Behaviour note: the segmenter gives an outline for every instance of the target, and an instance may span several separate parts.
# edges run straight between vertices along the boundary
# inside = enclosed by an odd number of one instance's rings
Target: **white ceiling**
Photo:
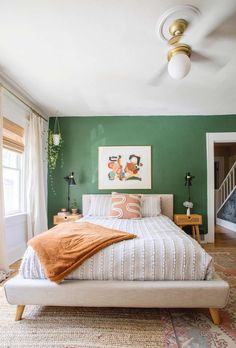
[[[180,81],[172,80],[167,73],[161,76],[156,86],[150,83],[166,61],[167,48],[155,34],[155,24],[164,11],[173,6],[186,3],[183,0],[40,0],[0,0],[0,70],[23,88],[45,110],[51,115],[73,116],[122,115],[167,115],[236,114],[236,16],[232,16],[227,22],[220,26],[217,31],[202,42],[199,51],[224,63],[221,69],[216,69],[216,65],[196,62],[192,62],[192,69],[186,78]],[[188,0],[187,3],[195,5],[204,13],[203,3],[213,7],[217,0]]]

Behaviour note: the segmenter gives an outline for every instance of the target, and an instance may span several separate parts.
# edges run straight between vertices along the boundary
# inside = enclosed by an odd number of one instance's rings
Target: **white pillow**
[[[112,200],[111,195],[101,195],[97,194],[99,195],[91,195],[90,200],[90,206],[88,214],[90,216],[98,216],[109,217],[112,203]]]
[[[154,195],[149,195],[147,196],[143,196],[142,199],[142,207],[141,211],[142,213],[142,217],[152,217],[159,216],[161,213],[161,200],[160,196]]]

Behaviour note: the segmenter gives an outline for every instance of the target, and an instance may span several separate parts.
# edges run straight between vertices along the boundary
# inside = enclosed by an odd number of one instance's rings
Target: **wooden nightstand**
[[[199,242],[199,245],[201,241],[200,238],[199,225],[202,225],[202,215],[196,214],[192,214],[188,216],[189,215],[183,214],[175,214],[174,216],[174,220],[175,224],[179,226],[181,228],[184,226],[192,226],[192,232],[193,238]]]
[[[75,221],[81,218],[82,218],[82,214],[69,214],[71,215],[62,216],[54,215],[53,220],[53,224],[56,225],[64,222],[68,222]]]

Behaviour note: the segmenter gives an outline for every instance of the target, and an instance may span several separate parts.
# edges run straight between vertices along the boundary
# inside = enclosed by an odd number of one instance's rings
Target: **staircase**
[[[236,171],[236,161],[235,161],[232,167],[222,183],[218,190],[216,190],[216,200],[215,205],[216,203],[216,213],[218,213],[233,193],[236,187],[235,183]]]

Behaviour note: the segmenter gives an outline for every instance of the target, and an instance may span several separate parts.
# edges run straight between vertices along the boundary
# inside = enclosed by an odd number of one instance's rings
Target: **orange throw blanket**
[[[112,244],[123,240],[132,239],[136,237],[135,235],[129,233],[108,228],[88,222],[67,222],[58,225],[47,231],[31,239],[28,243],[35,251],[44,269],[46,276],[52,281],[59,283],[70,273],[87,259],[102,249]]]

